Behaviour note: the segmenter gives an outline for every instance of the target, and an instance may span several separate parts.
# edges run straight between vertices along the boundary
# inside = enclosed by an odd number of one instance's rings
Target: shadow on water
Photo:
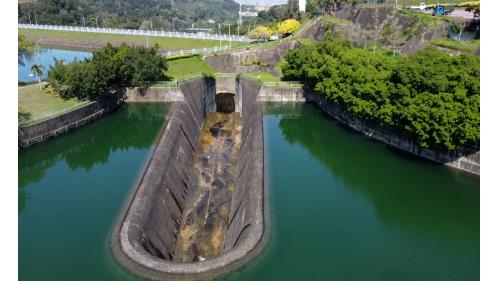
[[[44,178],[46,171],[52,168],[57,162],[64,160],[71,170],[83,169],[88,172],[93,166],[99,164],[103,165],[107,163],[112,152],[118,150],[126,150],[130,148],[148,148],[155,141],[157,129],[164,122],[171,104],[152,103],[150,104],[126,104],[121,108],[105,117],[76,130],[34,146],[19,152],[19,176],[18,180],[19,192],[19,213],[23,210],[26,202],[30,197],[23,189],[27,186]]]
[[[326,114],[316,105],[303,105],[301,117],[285,115],[288,110],[285,105],[279,126],[287,143],[300,145],[309,151],[311,155],[325,165],[334,177],[340,178],[344,185],[353,191],[361,193],[372,202],[380,218],[387,226],[400,228],[430,236],[443,236],[456,241],[479,239],[479,177],[458,171],[453,171],[446,167],[408,154],[395,149],[387,149],[386,145],[371,141],[347,128],[341,127],[334,119],[321,117]],[[272,110],[274,114],[280,114],[279,108],[275,106]]]

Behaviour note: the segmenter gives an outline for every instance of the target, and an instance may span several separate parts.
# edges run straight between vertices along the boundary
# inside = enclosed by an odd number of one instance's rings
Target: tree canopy
[[[348,42],[336,40],[327,40],[318,44],[305,46],[290,51],[281,66],[285,80],[298,80],[305,81],[319,93],[326,96],[335,103],[341,105],[349,112],[360,118],[377,122],[397,129],[416,140],[422,147],[453,150],[464,144],[474,144],[480,142],[480,80],[479,57],[467,54],[456,56],[451,56],[433,49],[427,49],[410,56],[390,56],[352,47]]]
[[[158,46],[150,48],[128,46],[124,44],[118,48],[108,44],[105,48],[93,53],[92,59],[87,59],[83,61],[77,61],[67,64],[57,62],[50,68],[47,81],[61,97],[66,98],[76,97],[80,99],[95,99],[101,96],[128,86],[142,86],[146,84],[150,81],[158,81],[166,78],[165,73],[167,69],[167,60],[158,53]]]
[[[22,35],[18,35],[18,65],[23,65],[24,67],[23,57],[27,55],[31,55],[34,52],[35,48],[35,44],[32,42],[28,40]]]

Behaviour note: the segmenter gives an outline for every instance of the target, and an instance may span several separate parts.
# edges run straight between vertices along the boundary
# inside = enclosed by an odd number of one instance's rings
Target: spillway
[[[221,78],[204,78],[188,82],[180,86],[184,99],[174,103],[169,117],[149,162],[145,168],[112,235],[112,247],[115,257],[125,268],[142,276],[155,279],[178,277],[208,277],[222,272],[246,260],[260,249],[264,239],[265,186],[264,181],[262,110],[257,98],[261,86],[257,82],[228,76]]]

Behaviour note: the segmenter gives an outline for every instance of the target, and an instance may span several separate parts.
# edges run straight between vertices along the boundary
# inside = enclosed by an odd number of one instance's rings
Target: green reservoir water
[[[152,147],[166,118],[170,104],[127,104],[115,112],[82,128],[28,149],[19,153],[19,217],[18,221],[19,239],[19,280],[45,280],[49,281],[62,280],[128,280],[116,267],[108,249],[109,234],[124,201],[151,152]]]
[[[263,253],[253,261],[239,270],[223,277],[227,280],[381,280],[385,281],[434,280],[479,280],[479,177],[456,171],[394,151],[341,127],[312,104],[289,106],[270,104],[265,109],[264,122],[267,172],[271,199],[271,237]],[[107,238],[121,207],[151,151],[151,147],[164,122],[164,116],[169,108],[163,105],[130,105],[82,129],[21,152],[19,158],[19,280],[135,280],[117,268],[108,251]]]

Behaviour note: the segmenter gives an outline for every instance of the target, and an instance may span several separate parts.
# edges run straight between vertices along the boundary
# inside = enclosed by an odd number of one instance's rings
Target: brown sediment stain
[[[235,183],[235,165],[241,142],[241,121],[238,113],[208,113],[203,126],[195,156],[193,180],[194,185],[186,199],[186,206],[182,216],[180,229],[175,248],[173,260],[182,262],[203,260],[220,255],[223,250],[228,226],[229,214]]]

